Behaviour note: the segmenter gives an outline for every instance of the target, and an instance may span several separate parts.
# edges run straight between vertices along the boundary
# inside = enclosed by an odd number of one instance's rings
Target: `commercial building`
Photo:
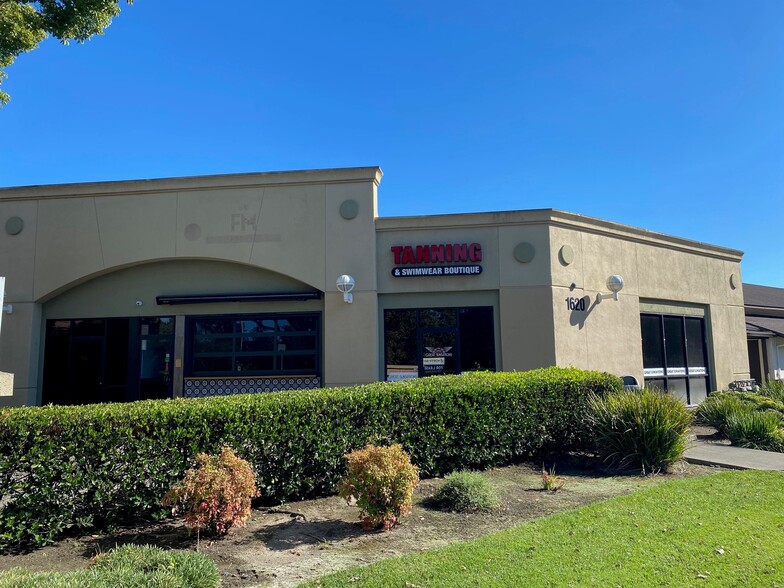
[[[601,370],[663,387],[694,404],[710,391],[749,377],[743,294],[740,279],[741,252],[553,209],[408,217],[378,218],[379,167],[358,168],[7,188],[0,190],[0,274],[7,278],[0,348],[0,371],[14,373],[13,395],[0,400],[6,404],[77,403],[220,394],[340,385],[482,369],[512,371],[558,364]],[[348,296],[337,290],[337,278],[348,275],[355,286]]]
[[[750,369],[751,376],[759,385],[773,380],[784,380],[784,289],[750,284],[743,284]]]

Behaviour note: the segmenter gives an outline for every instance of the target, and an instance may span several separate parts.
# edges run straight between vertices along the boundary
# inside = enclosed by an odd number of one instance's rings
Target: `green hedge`
[[[91,528],[141,518],[166,516],[159,500],[193,463],[197,452],[215,453],[226,443],[254,466],[264,501],[278,502],[330,494],[345,471],[344,454],[371,441],[401,442],[425,476],[443,475],[452,471],[498,465],[552,450],[564,451],[581,442],[579,430],[589,393],[621,389],[621,380],[607,374],[570,369],[550,368],[521,373],[476,373],[343,388],[185,400],[148,401],[124,404],[14,408],[0,412],[0,549],[16,545],[45,544],[72,527]]]

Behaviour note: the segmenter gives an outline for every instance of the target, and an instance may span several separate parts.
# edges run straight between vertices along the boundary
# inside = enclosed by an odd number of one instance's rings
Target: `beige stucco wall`
[[[37,303],[13,302],[13,314],[4,317],[0,339],[0,370],[14,375],[14,389],[13,396],[0,398],[0,406],[14,406],[36,404],[40,396],[39,389],[38,364],[41,346],[40,336],[41,332],[41,307]]]
[[[14,305],[14,313],[4,317],[0,348],[0,371],[14,373],[15,394],[5,404],[36,403],[40,397],[43,321],[47,318],[212,314],[314,310],[323,311],[324,341],[323,379],[326,386],[374,381],[383,374],[383,308],[487,305],[494,307],[497,368],[519,370],[559,364],[643,377],[639,312],[644,304],[696,308],[706,316],[713,388],[748,376],[742,291],[740,287],[740,252],[550,209],[542,210],[377,219],[376,191],[381,175],[379,168],[343,169],[0,189],[0,275],[6,275],[6,302]],[[482,275],[393,278],[392,246],[475,242],[482,244]],[[155,305],[155,295],[315,290],[323,293],[322,300],[299,303],[252,303],[163,307]],[[627,281],[618,301],[595,301],[610,274],[620,274]],[[354,303],[346,304],[334,286],[337,276],[346,272],[355,278]],[[1,229],[12,216],[24,219],[24,229],[15,236]],[[357,217],[345,219],[339,211],[348,200],[357,203]],[[586,299],[586,311],[568,310],[566,298]],[[575,255],[567,264],[559,253],[566,244]]]
[[[112,317],[222,314],[238,314],[252,312],[285,312],[322,310],[322,300],[286,302],[235,302],[177,305],[157,305],[156,297],[162,295],[205,295],[227,293],[280,292],[314,292],[313,288],[288,276],[250,265],[224,261],[193,259],[178,259],[150,262],[120,269],[99,276],[65,291],[43,304],[43,319],[99,318]],[[137,300],[142,301],[142,306],[135,305]]]
[[[393,301],[401,307],[480,306],[491,302],[494,308],[497,369],[507,371],[531,369],[555,363],[552,319],[548,235],[545,219],[538,211],[512,213],[489,213],[377,219],[378,245],[378,282],[384,308],[392,308]],[[431,276],[396,278],[391,273],[395,266],[391,246],[412,245],[479,243],[482,249],[482,273],[477,276]],[[514,258],[513,249],[521,242],[530,243],[534,249],[532,261],[521,263]],[[488,293],[486,298],[459,296],[460,293]]]
[[[684,304],[701,306],[707,319],[709,359],[712,371],[712,388],[724,388],[733,380],[747,378],[749,372],[745,341],[742,289],[731,285],[730,276],[734,274],[740,279],[740,253],[632,228],[587,219],[566,213],[560,213],[550,230],[554,295],[553,304],[557,360],[559,364],[606,371],[620,375],[632,375],[643,382],[640,323],[641,299],[675,307]],[[614,274],[621,275],[626,283],[617,302],[608,298],[597,303],[597,292],[609,292],[605,284],[608,277]],[[589,303],[585,312],[568,310],[565,300],[570,296],[580,298],[586,296]],[[565,244],[574,250],[574,261],[567,265],[558,254]]]
[[[529,369],[555,363],[552,323],[548,236],[547,227],[536,213],[487,213],[472,215],[446,215],[435,217],[384,219],[378,221],[378,248],[379,292],[385,295],[384,308],[390,308],[393,302],[403,307],[473,306],[487,305],[487,300],[494,306],[497,369],[508,371]],[[481,244],[483,272],[478,276],[438,276],[395,278],[391,273],[394,263],[391,247],[395,245],[418,245],[475,242]],[[536,251],[531,262],[521,263],[513,257],[513,249],[521,242],[531,243]],[[461,293],[487,293],[493,295],[482,299],[457,295]]]
[[[6,317],[0,342],[0,369],[15,374],[15,396],[4,403],[34,403],[40,396],[41,304],[51,301],[46,312],[86,316],[135,316],[139,310],[132,305],[136,296],[144,296],[143,311],[161,314],[224,312],[226,308],[155,309],[154,296],[163,293],[154,264],[134,275],[143,282],[127,289],[119,270],[153,262],[203,260],[231,262],[204,284],[189,276],[175,293],[231,293],[245,290],[229,277],[239,270],[229,268],[236,263],[260,271],[261,281],[251,282],[263,291],[278,287],[270,276],[286,277],[284,286],[325,292],[324,347],[352,351],[350,360],[343,351],[325,354],[324,382],[347,382],[347,366],[362,365],[367,368],[354,372],[354,381],[373,381],[378,370],[375,267],[375,242],[376,188],[381,177],[379,168],[351,168],[347,169],[270,173],[0,189],[0,226],[13,217],[23,218],[25,228],[16,236],[0,230],[0,275],[7,276],[7,303],[14,304],[14,313]],[[356,303],[349,308],[371,342],[350,348],[342,313],[350,310],[330,301],[338,274],[351,273],[357,280]],[[347,221],[340,214],[340,205],[348,199],[357,202],[358,216]],[[89,289],[67,292],[96,279]],[[260,306],[242,306],[242,312],[257,312]],[[266,311],[276,307],[263,305]]]
[[[527,211],[378,219],[378,282],[380,294],[418,293],[418,306],[440,306],[449,303],[448,293],[463,291],[497,291],[498,338],[500,345],[499,370],[521,370],[558,364],[634,376],[642,383],[643,373],[640,323],[641,299],[680,308],[686,305],[699,306],[707,319],[712,386],[721,389],[733,380],[748,377],[742,290],[729,284],[734,273],[740,286],[740,252],[556,210]],[[480,242],[483,252],[481,276],[396,278],[390,274],[394,264],[390,248],[394,245],[415,245]],[[597,302],[597,293],[607,293],[606,280],[612,274],[621,274],[626,282],[618,301],[607,299]],[[533,250],[533,257],[524,263],[515,258],[514,251],[523,242]],[[567,298],[586,299],[585,311],[569,310]],[[570,246],[574,259],[567,264],[560,254],[562,246]]]

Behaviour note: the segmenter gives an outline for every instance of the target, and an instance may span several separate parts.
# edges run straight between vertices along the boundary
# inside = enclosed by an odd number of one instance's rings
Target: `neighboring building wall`
[[[698,243],[555,210],[551,236],[551,263],[553,276],[556,349],[557,363],[633,376],[643,382],[640,321],[641,300],[671,307],[669,312],[679,315],[678,304],[702,306],[708,325],[708,350],[712,375],[712,389],[723,389],[733,380],[747,378],[749,373],[746,349],[742,291],[740,287],[740,252]],[[606,300],[596,303],[597,292],[608,292],[606,280],[612,274],[621,275],[626,282],[618,301]],[[569,296],[577,298],[586,296],[589,304],[584,312],[569,311],[565,302]],[[564,261],[562,251],[566,246],[571,262]]]
[[[761,383],[770,380],[784,380],[784,288],[779,288],[750,284],[743,284],[750,361],[757,363],[752,371],[753,376]]]
[[[770,338],[766,342],[766,349],[769,362],[768,361],[769,370],[768,375],[771,379],[778,380],[784,380],[784,337],[779,336]]]
[[[16,234],[0,232],[0,275],[7,276],[7,303],[13,304],[14,314],[5,317],[0,345],[0,369],[15,374],[15,392],[10,404],[35,404],[40,397],[39,365],[42,355],[42,304],[52,300],[52,305],[65,304],[58,296],[81,284],[132,266],[167,260],[212,260],[240,264],[270,272],[324,293],[324,384],[374,381],[378,372],[374,218],[376,214],[376,187],[382,174],[378,168],[349,169],[201,177],[158,180],[31,187],[0,190],[0,219],[21,218],[25,228]],[[126,316],[137,315],[134,291],[120,291],[103,311]],[[353,305],[345,305],[335,287],[335,279],[342,273],[354,274],[357,284]],[[87,300],[71,299],[66,308],[83,316],[97,316]],[[232,293],[243,290],[242,286],[215,275],[215,290]],[[349,200],[352,214],[341,215],[341,206]],[[175,307],[175,314],[193,314],[194,309]],[[186,282],[176,294],[194,293]],[[168,293],[152,289],[145,296]],[[264,291],[277,287],[273,280]],[[145,310],[155,302],[145,300]],[[358,342],[355,329],[364,335]]]

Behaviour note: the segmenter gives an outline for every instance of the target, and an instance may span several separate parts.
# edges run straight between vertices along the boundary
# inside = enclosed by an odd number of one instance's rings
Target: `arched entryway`
[[[154,262],[117,270],[75,286],[43,304],[44,332],[42,403],[73,404],[129,401],[177,396],[200,396],[320,386],[322,377],[323,305],[320,291],[287,276],[243,264],[204,260],[183,259]]]

